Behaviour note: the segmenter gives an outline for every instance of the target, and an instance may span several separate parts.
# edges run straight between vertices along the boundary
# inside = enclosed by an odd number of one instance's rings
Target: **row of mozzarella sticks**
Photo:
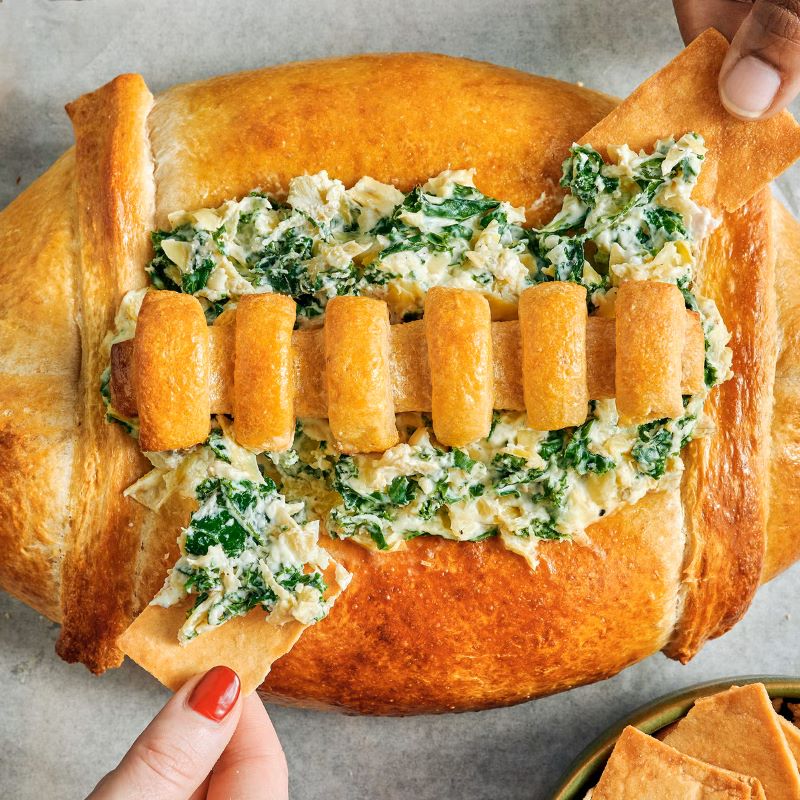
[[[390,325],[387,303],[373,298],[342,296],[328,302],[323,328],[295,331],[296,309],[292,298],[275,294],[250,294],[208,327],[197,298],[168,291],[148,292],[142,303],[134,339],[112,347],[111,396],[116,410],[139,418],[141,447],[145,450],[180,449],[207,439],[211,413],[233,413],[236,441],[255,450],[281,451],[291,447],[296,417],[327,417],[339,452],[382,452],[398,442],[395,414],[406,411],[430,412],[437,441],[447,446],[462,446],[489,435],[493,409],[525,410],[530,428],[546,432],[584,423],[589,400],[615,397],[621,424],[634,424],[682,415],[682,396],[700,391],[703,385],[704,339],[699,314],[686,310],[681,292],[675,285],[653,281],[627,281],[618,288],[614,317],[588,316],[586,289],[576,283],[555,281],[530,287],[521,294],[517,320],[492,321],[488,300],[477,291],[436,287],[426,294],[423,320]]]

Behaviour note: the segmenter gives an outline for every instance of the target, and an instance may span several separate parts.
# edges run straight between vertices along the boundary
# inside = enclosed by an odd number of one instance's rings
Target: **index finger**
[[[730,42],[749,13],[752,7],[752,0],[673,0],[673,4],[679,29],[685,44],[688,44],[710,27],[717,28]]]

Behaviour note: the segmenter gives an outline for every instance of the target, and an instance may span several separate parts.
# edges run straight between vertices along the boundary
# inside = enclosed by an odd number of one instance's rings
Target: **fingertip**
[[[255,691],[243,697],[243,704],[256,718],[269,720],[269,715],[265,706],[261,698],[256,691]]]

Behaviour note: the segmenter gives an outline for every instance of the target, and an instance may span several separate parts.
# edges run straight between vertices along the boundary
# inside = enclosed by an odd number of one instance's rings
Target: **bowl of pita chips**
[[[690,797],[699,800],[784,800],[800,797],[800,679],[782,676],[747,676],[698,685],[655,701],[619,723],[596,740],[579,756],[553,795],[553,800],[629,800],[644,798],[667,800]]]

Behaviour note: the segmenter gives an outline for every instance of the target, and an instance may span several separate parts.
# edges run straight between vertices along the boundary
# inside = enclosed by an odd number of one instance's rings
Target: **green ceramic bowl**
[[[731,678],[702,684],[671,694],[646,705],[615,725],[596,740],[577,758],[552,796],[552,800],[582,800],[586,793],[596,784],[620,734],[626,726],[632,725],[647,733],[654,733],[678,720],[688,712],[696,699],[723,691],[733,686],[759,682],[764,684],[770,696],[800,701],[800,677],[754,675]]]

